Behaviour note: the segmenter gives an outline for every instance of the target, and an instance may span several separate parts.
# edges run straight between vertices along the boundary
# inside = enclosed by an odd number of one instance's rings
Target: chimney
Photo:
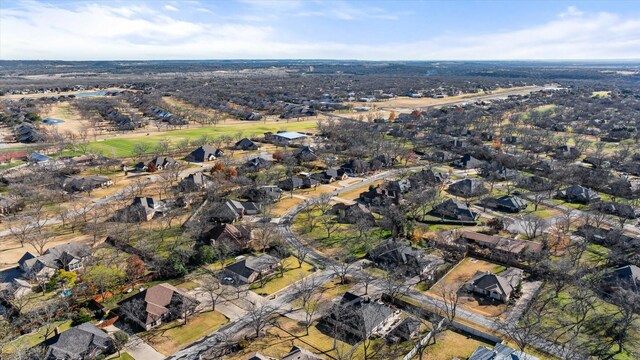
[[[56,336],[60,334],[60,328],[56,326],[54,330],[55,337]]]

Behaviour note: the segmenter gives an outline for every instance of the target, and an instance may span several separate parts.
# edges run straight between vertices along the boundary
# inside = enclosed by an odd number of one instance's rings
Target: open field
[[[269,123],[255,122],[238,125],[224,125],[218,126],[196,127],[186,129],[146,134],[137,134],[134,136],[118,136],[107,140],[90,142],[89,147],[92,151],[102,152],[109,156],[114,155],[117,157],[129,157],[133,155],[133,150],[136,144],[143,144],[153,148],[156,145],[163,139],[169,138],[174,144],[182,139],[194,140],[206,135],[210,137],[231,136],[241,133],[244,136],[253,136],[262,134],[266,132],[275,132],[280,130],[295,131],[311,131],[315,129],[317,125],[315,121],[306,121],[286,124],[284,123]]]
[[[58,102],[51,105],[50,111],[42,115],[45,117],[63,120],[65,122],[46,126],[49,127],[55,127],[62,132],[68,131],[77,134],[82,127],[87,125],[87,121],[83,121],[79,113],[73,108],[69,102]]]

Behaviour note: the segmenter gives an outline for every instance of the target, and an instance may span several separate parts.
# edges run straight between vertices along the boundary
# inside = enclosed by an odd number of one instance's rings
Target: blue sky
[[[387,60],[459,60],[576,59],[640,59],[640,1],[529,1],[523,0],[485,1],[319,1],[307,0],[171,1],[91,1],[20,1],[0,0],[0,59],[123,60],[172,59],[285,59],[289,58]]]

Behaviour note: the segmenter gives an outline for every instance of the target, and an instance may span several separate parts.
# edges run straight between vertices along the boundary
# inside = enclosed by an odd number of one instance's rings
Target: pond
[[[64,120],[52,118],[42,118],[42,123],[45,124],[53,125],[54,124],[64,123]]]
[[[75,97],[81,98],[83,97],[100,96],[104,96],[108,94],[113,93],[113,91],[101,90],[100,91],[96,91],[79,93],[75,94]]]

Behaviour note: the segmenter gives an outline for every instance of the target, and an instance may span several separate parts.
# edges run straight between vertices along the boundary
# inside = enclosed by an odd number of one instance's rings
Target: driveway
[[[166,357],[162,354],[158,352],[152,347],[145,342],[139,337],[133,333],[127,332],[129,336],[129,340],[125,346],[124,346],[123,350],[130,354],[134,359],[139,360],[164,360]],[[109,333],[115,332],[120,330],[122,330],[115,325],[112,325],[105,328]]]

